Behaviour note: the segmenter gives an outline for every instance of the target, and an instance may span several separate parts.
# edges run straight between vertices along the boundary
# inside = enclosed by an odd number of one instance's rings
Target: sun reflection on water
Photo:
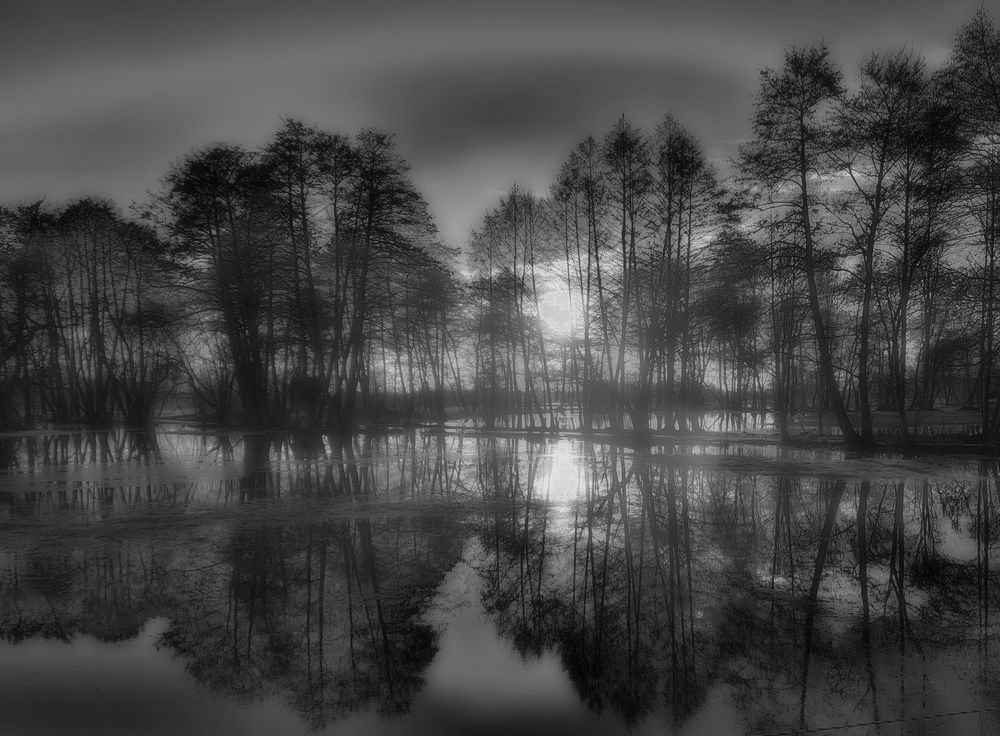
[[[550,502],[573,502],[581,496],[581,489],[585,487],[583,472],[583,459],[577,442],[567,439],[560,439],[547,446],[547,473],[541,489]]]

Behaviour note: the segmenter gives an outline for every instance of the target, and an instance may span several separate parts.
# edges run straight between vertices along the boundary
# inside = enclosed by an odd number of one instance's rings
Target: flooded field
[[[835,449],[789,449],[762,441],[665,444],[642,452],[611,442],[490,435],[472,430],[391,432],[338,442],[324,436],[217,435],[165,429],[151,435],[122,431],[45,433],[0,439],[0,711],[5,734],[520,733],[751,734],[1000,733],[1000,662],[997,643],[999,465],[973,456],[852,456]]]

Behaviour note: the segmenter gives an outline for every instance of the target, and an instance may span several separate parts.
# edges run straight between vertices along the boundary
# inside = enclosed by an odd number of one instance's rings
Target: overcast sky
[[[700,0],[692,3],[498,0],[487,2],[440,0],[246,2],[242,0],[90,0],[62,1],[9,2],[0,30],[0,202],[15,203],[44,196],[55,204],[80,195],[105,195],[125,206],[156,187],[171,163],[195,149],[219,140],[259,147],[288,116],[335,132],[352,133],[368,125],[391,131],[446,240],[459,246],[487,208],[513,183],[543,193],[576,142],[588,134],[601,137],[622,113],[647,130],[669,112],[695,133],[722,168],[748,130],[752,98],[761,67],[780,65],[784,47],[826,41],[849,77],[872,49],[909,45],[934,65],[947,59],[956,31],[972,17],[981,0],[941,0],[804,2]]]

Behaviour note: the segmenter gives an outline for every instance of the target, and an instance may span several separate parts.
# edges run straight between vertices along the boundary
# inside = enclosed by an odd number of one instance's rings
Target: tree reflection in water
[[[477,484],[485,503],[480,532],[489,552],[481,567],[486,585],[485,604],[525,655],[555,648],[582,697],[595,709],[613,707],[629,721],[664,710],[671,721],[682,723],[704,704],[712,687],[730,685],[750,731],[764,733],[815,729],[886,720],[902,723],[956,710],[949,700],[961,691],[965,711],[991,711],[996,658],[988,652],[990,611],[998,592],[988,569],[995,541],[988,532],[995,515],[988,498],[997,493],[995,463],[980,467],[976,479],[929,478],[912,469],[895,479],[872,479],[844,460],[840,471],[818,476],[785,471],[780,448],[766,472],[730,471],[675,447],[643,455],[615,445],[581,445],[581,457],[589,471],[580,484],[578,501],[562,513],[543,497],[545,448],[512,440],[483,440],[477,455]],[[942,669],[957,667],[978,647],[979,672],[939,678]],[[971,536],[976,544],[975,556],[962,556]],[[817,451],[815,460],[826,465],[832,459]]]
[[[0,634],[11,643],[38,636],[70,639],[79,631],[112,642],[132,637],[153,617],[172,621],[160,642],[183,656],[192,675],[213,690],[247,700],[277,693],[317,729],[361,710],[403,715],[418,701],[456,595],[469,595],[527,663],[556,657],[580,699],[594,711],[620,714],[623,727],[649,719],[690,726],[722,701],[738,709],[738,730],[773,733],[882,722],[891,732],[918,721],[934,728],[956,723],[935,714],[968,710],[972,732],[996,726],[997,666],[994,637],[997,461],[983,460],[930,464],[920,459],[847,457],[825,450],[793,450],[764,446],[664,446],[641,452],[612,443],[409,431],[376,437],[148,435],[114,432],[21,438],[2,499],[7,508],[0,574]]]
[[[582,457],[586,469],[577,501],[559,517],[548,500],[537,492],[543,449],[535,446],[519,447],[517,441],[491,441],[478,452],[480,489],[487,508],[480,531],[491,552],[482,572],[487,580],[485,606],[496,614],[501,628],[526,655],[557,647],[566,669],[584,700],[594,709],[616,708],[631,722],[655,705],[667,703],[678,720],[689,714],[704,697],[704,684],[695,661],[697,643],[704,633],[696,620],[690,506],[687,495],[678,491],[688,472],[646,460],[635,461],[624,447],[585,445]]]

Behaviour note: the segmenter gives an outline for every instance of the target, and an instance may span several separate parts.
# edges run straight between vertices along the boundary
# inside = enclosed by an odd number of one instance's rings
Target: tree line
[[[978,410],[981,435],[991,443],[1000,432],[996,361],[996,265],[1000,136],[1000,34],[984,10],[959,31],[950,61],[935,72],[913,51],[873,52],[847,80],[824,46],[787,49],[781,68],[762,70],[752,113],[752,134],[740,147],[732,177],[722,182],[695,135],[669,115],[649,134],[622,118],[601,138],[587,137],[574,148],[546,197],[512,189],[485,218],[473,237],[477,389],[487,417],[520,411],[529,423],[545,426],[547,405],[564,402],[578,411],[581,427],[691,429],[706,407],[771,414],[783,438],[805,410],[827,410],[847,445],[870,445],[876,440],[875,413],[879,408],[895,415],[893,429],[904,442],[912,441],[913,413],[948,405]],[[547,339],[539,283],[562,294],[575,318],[568,336]]]
[[[403,397],[411,412],[442,396],[449,374],[445,359],[457,296],[457,273],[445,265],[446,252],[389,134],[369,129],[351,137],[327,133],[290,119],[260,151],[221,143],[191,154],[172,167],[148,207],[128,218],[107,201],[87,199],[54,211],[37,204],[5,211],[4,266],[4,389],[29,423],[42,414],[64,421],[105,422],[117,415],[132,423],[148,423],[166,395],[181,390],[201,415],[223,422],[235,420],[261,425],[289,422],[310,426],[348,427],[359,403],[372,410],[390,393]]]
[[[892,411],[899,437],[911,440],[913,413],[949,404],[977,411],[984,442],[1000,437],[997,369],[997,237],[1000,208],[1000,33],[984,10],[958,32],[949,62],[935,72],[913,51],[875,52],[847,79],[825,46],[787,49],[781,67],[761,71],[749,138],[739,149],[732,176],[722,180],[695,134],[669,114],[653,131],[642,131],[623,116],[602,136],[584,138],[574,147],[545,195],[513,187],[482,218],[461,255],[443,244],[390,134],[372,129],[347,137],[289,119],[260,150],[221,143],[193,152],[172,166],[148,204],[125,215],[107,200],[87,199],[54,208],[41,203],[3,208],[0,225],[0,406],[6,426],[30,425],[45,417],[61,421],[146,423],[178,395],[202,417],[260,425],[289,424],[345,430],[364,418],[443,416],[453,406],[493,426],[691,430],[706,407],[771,416],[785,438],[805,411],[828,411],[848,445],[873,443],[878,409]],[[548,317],[553,301],[570,317],[558,327]]]

